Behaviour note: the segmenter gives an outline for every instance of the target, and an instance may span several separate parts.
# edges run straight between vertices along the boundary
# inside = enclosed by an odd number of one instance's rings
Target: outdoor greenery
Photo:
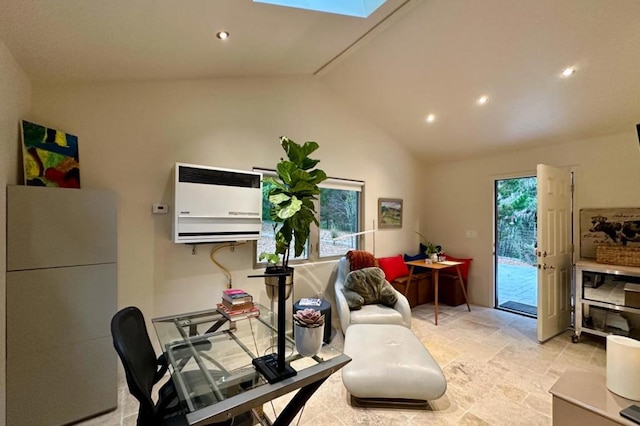
[[[321,228],[331,230],[332,233],[344,232],[349,233],[357,232],[358,214],[357,208],[358,204],[357,199],[357,192],[341,190],[337,189],[321,188],[320,201],[320,224]]]
[[[497,195],[498,237],[497,252],[499,256],[517,259],[527,263],[535,263],[534,247],[536,242],[537,182],[536,177],[498,180],[496,186]]]
[[[357,192],[325,188],[320,188],[320,228],[348,233],[357,232],[358,215],[357,206]],[[266,222],[270,220],[271,203],[269,201],[269,192],[273,186],[270,182],[264,181],[263,187],[262,216]]]

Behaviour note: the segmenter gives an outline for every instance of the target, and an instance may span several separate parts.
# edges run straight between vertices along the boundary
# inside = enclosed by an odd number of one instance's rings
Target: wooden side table
[[[409,267],[410,272],[406,287],[406,296],[412,283],[413,273],[416,266],[427,268],[432,270],[434,289],[435,324],[436,326],[438,322],[438,288],[439,284],[438,279],[440,270],[455,267],[459,280],[460,284],[468,310],[470,311],[470,308],[459,265],[463,265],[463,262],[455,261],[448,261],[432,263],[426,263],[425,260],[414,260],[405,262]]]

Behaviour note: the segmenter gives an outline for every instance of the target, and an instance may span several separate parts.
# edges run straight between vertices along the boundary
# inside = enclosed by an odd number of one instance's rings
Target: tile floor
[[[495,309],[473,306],[469,313],[464,305],[454,307],[440,306],[438,327],[433,324],[433,304],[414,307],[412,330],[421,340],[441,366],[449,383],[445,396],[431,403],[431,410],[367,409],[351,407],[339,372],[330,377],[309,401],[303,412],[298,424],[307,426],[388,425],[551,425],[551,396],[547,391],[566,369],[582,369],[605,374],[605,357],[604,341],[587,335],[577,344],[571,343],[569,331],[543,344],[536,341],[536,320]],[[118,410],[82,423],[83,426],[112,425],[136,425],[137,402],[129,395],[124,382],[119,391],[120,401]],[[287,395],[263,407],[266,413],[271,414],[282,409],[291,396]],[[343,341],[339,333],[332,344],[341,349]]]

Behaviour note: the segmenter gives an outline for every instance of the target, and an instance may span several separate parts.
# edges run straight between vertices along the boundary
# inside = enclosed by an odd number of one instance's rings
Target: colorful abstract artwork
[[[41,186],[71,188],[80,188],[79,156],[78,151],[78,140],[76,136],[22,120],[23,159],[25,182],[27,186]]]

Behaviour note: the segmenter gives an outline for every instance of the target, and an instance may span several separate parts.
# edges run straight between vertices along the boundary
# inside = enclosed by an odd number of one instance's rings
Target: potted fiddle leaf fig
[[[266,274],[275,273],[290,272],[286,296],[288,298],[293,280],[293,268],[289,268],[289,261],[293,250],[294,258],[300,256],[305,249],[309,236],[311,224],[319,225],[313,200],[317,200],[320,190],[318,184],[327,178],[326,173],[315,166],[321,161],[308,157],[320,147],[316,142],[308,141],[301,145],[284,136],[279,140],[288,158],[281,158],[276,168],[278,179],[268,177],[263,180],[270,185],[268,199],[271,205],[269,212],[274,227],[275,247],[274,252],[262,252],[258,260],[266,260],[269,264],[266,269]],[[265,280],[267,284],[267,293],[271,299],[277,299],[277,278],[271,281],[268,276]]]

